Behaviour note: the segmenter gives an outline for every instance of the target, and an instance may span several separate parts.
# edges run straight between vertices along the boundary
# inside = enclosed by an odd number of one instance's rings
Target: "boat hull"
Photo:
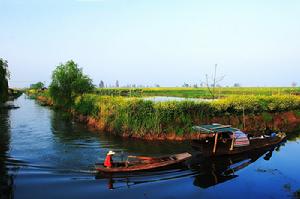
[[[97,171],[107,173],[119,173],[126,172],[145,171],[159,169],[160,169],[177,164],[183,162],[191,157],[191,154],[187,153],[180,153],[182,154],[177,154],[175,155],[162,157],[156,158],[149,158],[148,161],[142,161],[142,162],[130,165],[130,164],[126,166],[126,163],[124,162],[119,163],[115,163],[113,168],[107,168],[102,165],[104,164],[96,164],[95,168],[96,168]]]

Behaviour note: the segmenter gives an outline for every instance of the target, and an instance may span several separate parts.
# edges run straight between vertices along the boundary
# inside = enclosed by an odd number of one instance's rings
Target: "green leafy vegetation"
[[[0,103],[4,102],[8,100],[8,80],[10,75],[8,69],[8,62],[5,60],[1,58],[0,59]]]
[[[88,76],[84,75],[81,68],[80,69],[76,63],[72,59],[64,64],[57,66],[52,75],[52,81],[49,88],[51,98],[52,98],[55,106],[63,107],[69,109],[74,105],[75,99],[78,96],[88,92],[91,92],[94,88],[92,81]]]
[[[142,89],[128,88],[113,88],[115,89],[107,88],[100,88],[95,91],[96,94],[106,96],[119,96],[136,97],[141,97],[143,92],[143,90]]]
[[[300,87],[215,87],[215,97],[220,98],[231,96],[245,96],[253,95],[257,96],[258,95],[262,96],[283,95],[300,95]],[[211,98],[211,95],[207,88],[203,87],[197,88],[186,88],[176,87],[174,88],[143,88],[142,90],[143,96],[171,96],[175,97],[196,98]]]
[[[235,97],[231,97],[210,102],[178,101],[160,102],[156,103],[138,98],[100,96],[93,94],[87,94],[76,98],[74,109],[78,113],[93,117],[100,120],[105,124],[107,128],[111,129],[116,132],[125,133],[123,132],[141,135],[145,135],[146,133],[161,134],[159,133],[173,132],[179,135],[191,132],[191,126],[198,121],[205,117],[223,116],[224,114],[231,115],[240,115],[243,111],[247,114],[262,114],[266,122],[272,120],[272,116],[268,112],[284,111],[300,109],[300,98],[295,96],[281,96]]]
[[[262,117],[265,122],[269,122],[272,121],[273,118],[271,114],[264,112],[262,113]]]
[[[30,89],[36,89],[36,90],[44,88],[44,83],[40,82],[36,82],[38,83],[32,84],[30,85]]]
[[[298,117],[300,117],[300,111],[299,110],[295,110],[297,111],[294,111],[295,115]]]

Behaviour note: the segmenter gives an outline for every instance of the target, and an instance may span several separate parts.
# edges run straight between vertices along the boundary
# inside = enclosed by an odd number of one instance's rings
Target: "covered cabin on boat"
[[[233,150],[234,147],[239,147],[248,146],[250,143],[247,134],[236,128],[231,127],[231,125],[213,124],[209,125],[205,125],[193,126],[193,130],[194,130],[202,134],[207,134],[207,137],[211,137],[214,136],[214,142],[213,153],[215,153],[217,147],[218,137],[222,137],[222,139],[228,139],[232,140],[231,142],[230,149],[228,150]]]

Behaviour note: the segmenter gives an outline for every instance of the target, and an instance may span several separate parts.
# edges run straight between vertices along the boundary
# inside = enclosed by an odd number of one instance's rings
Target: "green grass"
[[[234,115],[240,115],[244,112],[247,114],[261,114],[266,122],[272,121],[272,117],[270,113],[277,112],[295,110],[299,110],[300,106],[300,98],[295,96],[248,96],[230,97],[210,102],[179,101],[155,102],[144,100],[137,98],[121,97],[101,96],[93,94],[86,94],[76,99],[74,109],[78,113],[94,117],[101,120],[108,128],[120,133],[124,132],[143,136],[148,133],[156,134],[160,134],[172,132],[180,135],[191,132],[191,128],[195,123],[204,122],[203,117],[210,118],[215,116]]]
[[[300,92],[300,88],[284,87],[241,87],[237,88],[229,87],[222,87],[220,88],[215,88],[215,93],[216,97],[222,97],[246,95],[260,95],[264,96],[297,94]],[[143,95],[146,96],[172,96],[176,97],[199,98],[210,98],[211,96],[207,88],[147,88],[143,89]]]
[[[104,128],[108,129],[116,133],[125,133],[142,136],[146,134],[157,134],[174,133],[178,135],[183,135],[191,132],[191,126],[204,122],[216,116],[238,116],[244,114],[262,114],[264,121],[268,122],[272,120],[271,113],[287,111],[296,111],[300,110],[300,97],[291,95],[282,95],[282,93],[290,91],[289,88],[282,88],[281,95],[276,94],[272,95],[267,95],[267,90],[256,88],[256,95],[251,94],[247,95],[238,95],[235,93],[242,92],[237,89],[230,88],[234,94],[225,97],[220,99],[209,102],[205,101],[177,101],[155,102],[141,99],[140,97],[126,97],[111,95],[113,96],[104,96],[98,93],[86,94],[76,98],[74,105],[72,108],[76,113],[93,117],[99,120]],[[143,95],[149,91],[167,92],[180,93],[182,88],[169,88],[168,92],[166,88],[148,88],[143,90]],[[49,98],[47,91],[41,92],[27,91],[35,95],[42,96]],[[202,89],[195,89],[187,88],[182,91],[195,92]],[[228,90],[223,89],[224,93]]]
[[[97,95],[108,96],[117,96],[134,97],[141,97],[143,92],[143,90],[142,89],[130,88],[99,88],[95,90],[95,92]]]
[[[139,89],[131,88],[114,88],[96,89],[96,93],[100,95],[117,96],[131,96],[139,97],[144,96],[142,97],[153,96],[170,96],[174,97],[195,98],[211,98],[211,94],[209,93],[208,89],[204,87],[198,88],[193,88],[171,87],[162,87],[160,88],[143,88]],[[239,88],[231,87],[221,87],[219,88],[215,88],[215,96],[218,98],[222,98],[230,96],[257,95],[264,96],[281,95],[300,94],[300,88],[288,87],[237,87]]]

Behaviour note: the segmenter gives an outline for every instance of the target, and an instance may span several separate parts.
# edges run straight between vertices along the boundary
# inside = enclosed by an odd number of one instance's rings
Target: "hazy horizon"
[[[199,84],[204,81],[206,74],[212,75],[215,64],[218,64],[218,76],[226,75],[220,86],[231,86],[236,82],[243,86],[291,86],[293,81],[299,85],[300,59],[300,2],[295,0],[281,1],[277,0],[257,1],[207,1],[155,0],[151,1],[135,0],[36,0],[0,0],[0,22],[2,29],[0,36],[0,58],[8,59],[9,69],[11,73],[10,87],[27,87],[31,84],[40,81],[49,84],[51,80],[51,75],[56,66],[71,59],[78,63],[85,73],[91,77],[96,86],[102,80],[108,85],[114,85],[117,79],[121,87],[130,84],[150,86],[157,84],[161,86],[172,87],[180,86],[184,83],[193,84]]]

